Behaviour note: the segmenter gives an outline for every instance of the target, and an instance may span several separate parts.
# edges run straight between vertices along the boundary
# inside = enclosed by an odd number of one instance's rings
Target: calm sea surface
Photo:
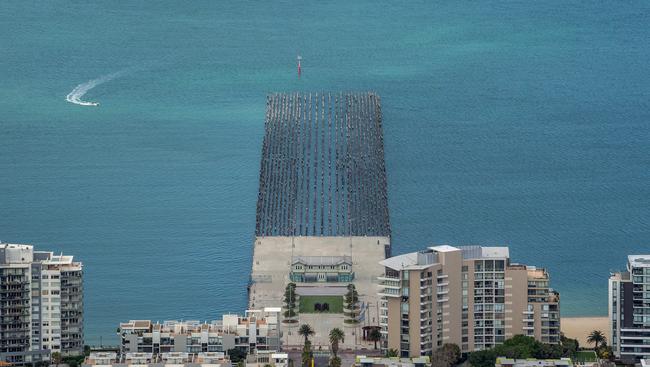
[[[553,285],[562,292],[563,315],[605,315],[608,271],[624,267],[627,253],[650,253],[650,3],[646,2],[419,1],[263,2],[192,1],[120,2],[51,1],[35,2],[4,1],[0,3],[0,239],[68,253],[85,262],[87,343],[114,342],[117,323],[130,319],[210,319],[245,309],[254,225],[258,171],[266,94],[272,91],[375,90],[382,96],[394,253],[413,251],[435,243],[509,245],[513,261],[549,267]],[[79,99],[102,103],[99,107],[76,105],[65,100],[77,85],[109,75]],[[303,79],[296,79],[296,54],[303,55]]]

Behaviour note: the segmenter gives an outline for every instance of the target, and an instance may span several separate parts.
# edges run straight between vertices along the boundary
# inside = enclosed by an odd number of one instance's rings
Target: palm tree
[[[302,324],[298,330],[298,334],[304,337],[305,341],[304,343],[308,345],[309,339],[307,339],[315,333],[311,326],[307,324]]]
[[[331,346],[332,353],[334,354],[334,357],[337,357],[337,353],[339,348],[339,342],[343,342],[344,340],[345,335],[343,331],[339,328],[335,328],[331,330],[329,334],[329,338]]]
[[[606,343],[606,338],[600,330],[593,330],[589,335],[587,339],[588,344],[589,343],[594,343],[594,350],[598,349],[599,345],[602,344]]]
[[[381,333],[379,329],[377,328],[373,328],[370,332],[368,336],[368,338],[369,340],[374,342],[374,348],[376,351],[377,347],[377,342],[380,341],[381,337]]]

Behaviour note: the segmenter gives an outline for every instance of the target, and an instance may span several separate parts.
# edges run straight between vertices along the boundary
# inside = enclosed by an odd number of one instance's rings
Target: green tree
[[[600,345],[600,346],[596,352],[598,357],[598,358],[606,360],[610,360],[610,361],[614,359],[614,356],[613,349],[604,342]]]
[[[298,334],[304,337],[304,344],[306,345],[309,341],[309,337],[313,335],[315,333],[311,326],[307,324],[302,324],[298,330]]]
[[[563,357],[563,346],[559,344],[547,344],[541,343],[537,352],[538,353],[532,357],[539,359],[558,359]]]
[[[399,356],[399,352],[395,349],[391,349],[393,348],[389,349],[388,349],[385,356],[388,358],[398,357]]]
[[[473,352],[469,354],[469,361],[472,367],[494,367],[496,361],[497,355],[493,347],[492,349],[487,349]]]
[[[560,335],[560,344],[562,347],[562,357],[573,357],[578,350],[579,348],[579,343],[577,339],[573,339],[567,338],[562,332]]]
[[[77,367],[83,364],[85,357],[84,355],[78,355],[76,356],[71,356],[61,357],[61,359],[62,363],[66,364],[70,367]]]
[[[329,363],[329,367],[341,367],[341,360],[338,356],[334,356],[330,359]]]
[[[350,323],[356,323],[358,322],[357,318],[359,309],[359,304],[358,306],[359,300],[358,293],[355,288],[354,284],[349,284],[347,287],[348,290],[344,299],[347,311],[343,313],[348,317],[343,322]]]
[[[302,365],[305,367],[309,367],[311,361],[313,357],[313,355],[311,347],[311,343],[307,338],[303,347],[302,356]]]
[[[603,333],[599,330],[593,330],[588,336],[587,341],[589,344],[594,343],[594,350],[597,350],[600,344],[602,344],[606,343],[606,338]]]
[[[504,343],[493,348],[498,356],[504,356],[510,358],[536,358],[540,355],[541,343],[535,340],[534,338],[522,335],[517,335],[510,339],[507,339]]]
[[[376,351],[377,347],[377,341],[378,343],[381,339],[381,333],[378,328],[373,328],[370,332],[368,336],[368,338],[369,340],[374,342],[374,348]]]
[[[339,342],[343,342],[344,340],[345,335],[343,331],[339,328],[335,328],[330,331],[329,335],[329,339],[331,346],[332,354],[333,352],[335,358],[337,355],[339,348]]]
[[[52,360],[56,365],[58,367],[58,366],[61,362],[62,358],[61,353],[57,352],[53,352],[51,355],[51,358]]]
[[[227,353],[230,359],[233,363],[237,364],[238,362],[245,361],[247,354],[246,352],[242,350],[237,348],[229,349]]]
[[[563,357],[572,357],[578,347],[578,342],[573,339],[569,339],[561,336],[561,344],[545,344],[538,341],[531,337],[521,335],[517,335],[512,338],[508,339],[502,344],[490,349],[470,353],[469,360],[473,367],[493,366],[497,357],[504,357],[518,359],[534,358],[539,359],[555,359]]]
[[[287,318],[294,318],[297,314],[295,310],[296,308],[296,283],[289,283],[285,289],[284,300],[286,312],[285,310],[284,315]]]
[[[433,353],[431,359],[432,363],[432,367],[450,367],[458,363],[460,359],[461,355],[461,351],[459,347],[455,344],[451,343],[445,343]]]

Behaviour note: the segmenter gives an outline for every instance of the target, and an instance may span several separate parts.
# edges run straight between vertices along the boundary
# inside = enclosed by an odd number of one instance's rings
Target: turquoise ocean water
[[[374,90],[382,96],[394,253],[413,251],[435,243],[509,245],[513,260],[550,268],[553,285],[562,292],[563,315],[605,315],[607,272],[623,267],[627,253],[650,253],[650,6],[648,2],[411,1],[239,2],[213,1],[87,2],[75,1],[1,2],[0,12],[0,239],[76,255],[86,266],[86,342],[114,342],[117,323],[130,319],[209,319],[245,309],[254,225],[258,172],[266,93],[273,91]],[[119,75],[89,90],[81,99],[102,103],[98,108],[65,102],[75,86],[114,73]],[[296,54],[303,55],[303,78],[296,79]]]

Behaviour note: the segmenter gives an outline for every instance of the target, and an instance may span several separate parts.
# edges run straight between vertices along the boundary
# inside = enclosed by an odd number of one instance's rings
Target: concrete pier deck
[[[361,304],[360,324],[345,324],[343,314],[307,313],[299,314],[299,323],[308,323],[315,329],[314,345],[327,348],[328,332],[335,327],[345,329],[346,337],[343,347],[352,348],[364,346],[359,337],[362,326],[378,325],[379,301],[377,294],[377,277],[384,273],[380,263],[390,251],[390,234],[380,98],[375,93],[292,93],[288,94],[273,94],[268,97],[265,130],[262,151],[256,221],[256,233],[249,296],[249,308],[282,307],[285,287],[289,282],[292,258],[298,256],[350,256],[354,280]],[[323,282],[298,283],[300,289],[312,294],[339,295],[347,283]],[[295,331],[287,330],[285,343],[298,345],[302,340]]]

